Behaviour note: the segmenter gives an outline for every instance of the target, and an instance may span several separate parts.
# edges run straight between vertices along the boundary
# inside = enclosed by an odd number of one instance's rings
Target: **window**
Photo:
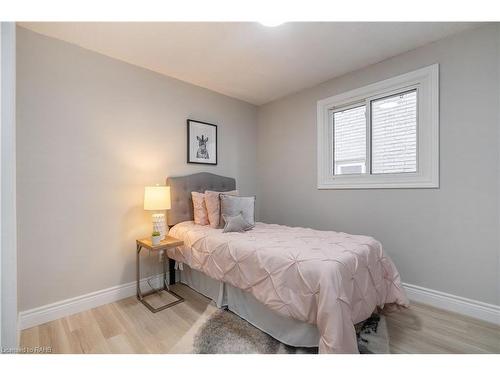
[[[438,65],[428,67],[342,94],[318,101],[318,188],[323,189],[375,188],[434,188],[439,186],[438,133]]]

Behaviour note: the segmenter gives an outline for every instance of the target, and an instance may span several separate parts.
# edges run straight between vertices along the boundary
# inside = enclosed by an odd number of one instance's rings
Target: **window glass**
[[[343,111],[335,112],[333,116],[334,134],[334,174],[338,175],[345,174],[358,174],[366,172],[366,108],[364,104],[363,106],[347,109]]]
[[[372,174],[417,172],[417,92],[415,90],[408,92],[371,101],[371,144],[372,150],[371,170]]]

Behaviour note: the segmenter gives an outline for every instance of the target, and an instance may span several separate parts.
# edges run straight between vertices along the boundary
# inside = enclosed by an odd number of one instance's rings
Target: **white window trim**
[[[361,189],[384,188],[439,188],[439,64],[429,66],[360,88],[324,99],[317,102],[318,181],[318,189]],[[331,119],[332,109],[362,102],[377,96],[383,96],[406,89],[417,88],[417,115],[418,119],[417,136],[417,159],[418,171],[414,173],[338,175],[334,175],[332,166],[333,154],[333,123]],[[367,155],[368,160],[372,155]]]

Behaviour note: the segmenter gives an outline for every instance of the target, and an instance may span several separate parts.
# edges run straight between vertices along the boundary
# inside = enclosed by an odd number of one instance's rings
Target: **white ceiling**
[[[20,23],[21,26],[51,37],[57,38],[126,62],[258,105],[265,103],[354,70],[361,68],[458,32],[477,26],[473,23],[355,23],[321,22],[286,23],[276,27],[266,27],[258,23],[199,23],[162,22],[158,23],[93,23]]]

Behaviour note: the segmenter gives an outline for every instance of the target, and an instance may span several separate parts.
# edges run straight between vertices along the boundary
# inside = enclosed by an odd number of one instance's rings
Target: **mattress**
[[[171,230],[171,235],[184,241],[184,246],[168,250],[169,257],[207,275],[213,279],[221,281],[249,293],[257,300],[268,308],[285,317],[316,325],[320,336],[318,344],[320,353],[357,353],[357,344],[354,324],[368,318],[375,309],[389,303],[404,306],[408,306],[408,300],[402,288],[399,273],[391,260],[383,251],[381,244],[371,237],[328,231],[320,231],[307,228],[290,227],[273,224],[257,223],[253,230],[242,233],[223,233],[221,229],[197,225],[190,221],[177,224]]]

